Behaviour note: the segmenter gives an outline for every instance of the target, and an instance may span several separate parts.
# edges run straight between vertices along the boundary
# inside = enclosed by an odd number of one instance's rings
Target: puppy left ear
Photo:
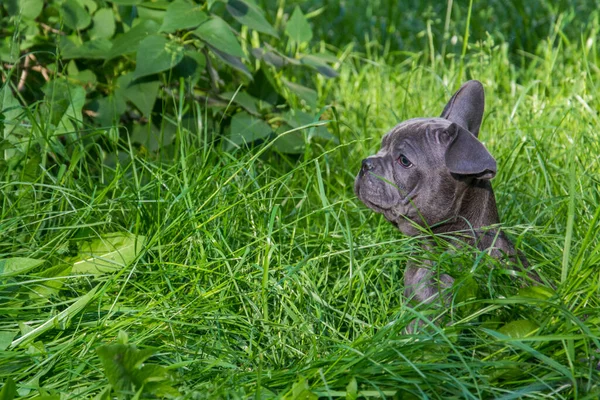
[[[452,122],[456,123],[469,131],[476,137],[478,136],[484,112],[485,101],[483,85],[478,81],[472,80],[463,84],[459,90],[454,94],[445,107],[440,118],[445,118]]]
[[[451,173],[456,174],[470,176],[480,179],[490,179],[495,176],[497,169],[496,161],[481,142],[472,134],[467,130],[453,122],[449,127],[444,130],[443,135],[447,137],[448,142],[448,146],[445,153],[445,164]]]

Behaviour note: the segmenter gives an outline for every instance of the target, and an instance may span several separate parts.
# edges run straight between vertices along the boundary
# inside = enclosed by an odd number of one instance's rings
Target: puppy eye
[[[405,156],[402,154],[401,153],[397,160],[400,165],[405,168],[409,168],[413,165],[411,161]]]

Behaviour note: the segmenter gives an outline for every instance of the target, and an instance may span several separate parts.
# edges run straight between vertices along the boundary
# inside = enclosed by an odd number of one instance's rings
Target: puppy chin
[[[404,234],[408,236],[415,236],[421,232],[411,219],[410,205],[401,202],[391,206],[385,206],[378,204],[370,199],[363,196],[358,195],[359,199],[369,208],[375,212],[381,214]]]
[[[414,236],[419,235],[420,231],[413,220],[409,217],[410,211],[408,205],[398,204],[397,206],[392,208],[388,210],[384,210],[382,213],[386,219],[399,229],[402,233],[408,236]]]
[[[420,234],[421,230],[417,228],[415,222],[407,218],[402,217],[393,222],[393,223],[404,235],[409,236],[416,236]]]
[[[388,184],[384,184],[379,180],[373,181],[368,175],[360,175],[355,179],[354,191],[357,197],[369,208],[377,213],[383,214],[385,218],[399,229],[403,234],[412,236],[417,235],[419,232],[409,220],[411,212],[412,206],[409,201],[411,197],[402,198],[395,188]]]
[[[375,196],[369,196],[369,192],[361,193],[359,188],[357,196],[366,206],[377,213],[383,214],[385,215],[390,212],[393,206],[391,206],[381,201],[381,199]]]

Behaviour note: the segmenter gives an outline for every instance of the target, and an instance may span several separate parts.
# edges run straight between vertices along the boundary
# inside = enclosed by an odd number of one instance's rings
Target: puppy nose
[[[374,169],[375,167],[373,162],[372,159],[368,158],[362,160],[362,167],[363,171],[369,171]]]

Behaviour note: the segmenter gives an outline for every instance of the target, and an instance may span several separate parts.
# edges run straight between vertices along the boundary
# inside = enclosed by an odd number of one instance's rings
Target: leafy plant
[[[316,90],[304,84],[311,82],[311,70],[327,78],[337,77],[337,72],[329,65],[338,61],[325,51],[312,52],[309,43],[313,35],[304,12],[296,6],[287,21],[280,9],[275,19],[252,0],[145,2],[141,0],[116,0],[112,1],[84,0],[51,1],[45,4],[40,0],[12,0],[4,4],[5,13],[0,20],[8,29],[0,53],[1,60],[12,65],[12,72],[4,88],[5,94],[12,90],[23,100],[43,98],[48,108],[49,122],[63,134],[77,140],[82,127],[90,123],[99,127],[124,126],[131,129],[148,124],[163,126],[166,114],[175,119],[194,121],[203,118],[213,131],[224,133],[226,148],[233,149],[252,142],[274,139],[280,133],[293,127],[281,112],[294,114],[308,112],[311,120],[318,119]],[[281,152],[298,152],[306,143],[306,135],[294,131],[287,140],[280,141],[276,147]],[[197,109],[177,109],[172,100],[181,97],[193,99],[199,104]],[[10,103],[1,107],[13,127],[20,121],[10,114]],[[198,123],[189,122],[186,126],[191,131],[202,130]],[[316,138],[328,140],[333,136],[321,132]],[[237,129],[240,123],[249,127],[242,131]],[[133,138],[143,144],[144,138]]]
[[[144,237],[121,233],[111,233],[88,241],[84,240],[78,241],[79,243],[77,255],[68,259],[73,265],[71,273],[83,273],[100,274],[117,271],[130,264],[138,255],[142,249],[145,239]]]
[[[80,274],[99,275],[119,271],[128,266],[141,252],[145,238],[129,234],[110,233],[91,240],[82,239],[71,241],[73,255],[60,259],[54,265],[38,259],[19,257],[0,259],[0,294],[6,297],[4,305],[17,309],[23,306],[43,306],[59,293],[67,276]],[[46,320],[21,330],[21,335],[13,340],[17,332],[11,331],[0,332],[0,348],[14,348],[28,344],[54,328],[67,329],[72,319],[88,306],[94,298],[98,290],[97,286],[76,298],[70,305]],[[22,285],[19,277],[26,275],[38,277]]]
[[[1,390],[0,391],[0,399],[3,400],[11,400],[15,398],[17,394],[17,391],[16,386],[13,379],[9,377],[5,382]]]
[[[127,334],[121,330],[118,343],[97,347],[96,352],[102,363],[105,373],[110,385],[101,393],[100,398],[111,398],[110,393],[113,389],[120,398],[126,398],[127,394],[134,395],[138,398],[147,398],[143,395],[151,395],[161,398],[172,398],[178,396],[179,392],[172,387],[173,378],[171,373],[165,367],[155,364],[144,362],[154,355],[155,350],[148,348],[139,350],[135,345],[127,343],[128,339]]]

